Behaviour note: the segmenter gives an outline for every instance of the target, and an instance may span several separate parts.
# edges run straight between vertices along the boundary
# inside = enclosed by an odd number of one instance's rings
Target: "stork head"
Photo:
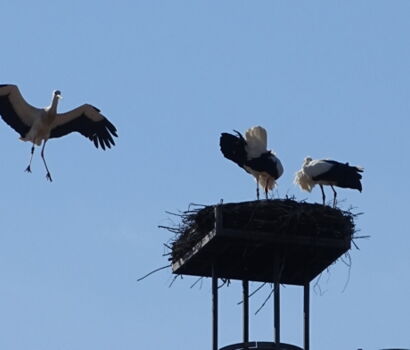
[[[304,167],[305,166],[309,165],[312,161],[313,159],[309,156],[305,158],[302,166]]]
[[[53,96],[58,98],[61,99],[62,97],[61,92],[60,90],[56,90],[53,92]]]

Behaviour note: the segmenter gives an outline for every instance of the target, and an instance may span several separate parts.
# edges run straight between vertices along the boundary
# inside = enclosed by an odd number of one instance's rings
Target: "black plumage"
[[[90,119],[84,113],[78,117],[64,124],[59,125],[50,131],[50,138],[55,138],[63,136],[68,134],[72,132],[78,132],[92,141],[97,148],[100,146],[104,151],[106,147],[110,148],[115,145],[115,143],[111,135],[117,137],[117,130],[113,124],[106,118],[96,122]],[[100,110],[94,107],[93,107],[98,113]]]
[[[24,137],[30,129],[30,126],[25,124],[19,117],[16,112],[11,103],[9,98],[9,94],[5,95],[0,95],[0,114],[3,120],[11,127],[17,132],[19,133],[21,137]],[[7,84],[0,84],[0,88],[8,86]]]
[[[364,170],[355,166],[350,166],[349,163],[342,163],[332,160],[323,160],[327,163],[332,165],[331,166],[328,171],[311,178],[315,181],[326,181],[333,184],[335,186],[343,188],[358,189],[361,193],[362,189],[362,185],[360,180],[362,179],[362,175],[360,174]]]

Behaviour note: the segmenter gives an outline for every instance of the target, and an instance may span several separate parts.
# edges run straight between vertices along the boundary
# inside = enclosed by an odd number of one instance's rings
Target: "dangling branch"
[[[321,287],[320,284],[321,279],[323,275],[323,272],[321,272],[318,278],[317,278],[315,283],[313,287],[314,292],[320,296],[324,295],[324,292],[323,292]]]
[[[178,277],[182,277],[180,278],[183,279],[182,275],[177,275],[175,276],[174,276],[170,284],[169,285],[169,289],[171,287]]]
[[[252,297],[254,295],[266,285],[266,282],[265,282],[261,285],[248,295],[248,298]],[[238,302],[237,305],[239,305],[243,304],[243,300],[242,300]]]
[[[192,289],[197,283],[201,281],[204,277],[201,277],[197,279],[190,287]]]
[[[344,293],[350,281],[351,271],[352,264],[352,260],[350,254],[347,252],[345,255],[347,256],[349,261],[345,264],[348,266],[348,276],[343,289],[342,292],[343,293]]]
[[[262,304],[257,310],[255,313],[255,315],[264,307],[269,300],[273,293],[274,293],[274,289],[272,286],[272,289],[268,296]]]

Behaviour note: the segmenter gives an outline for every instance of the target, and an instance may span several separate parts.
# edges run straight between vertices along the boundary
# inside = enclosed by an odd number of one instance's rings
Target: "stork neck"
[[[52,102],[49,108],[49,111],[53,113],[56,113],[57,110],[57,106],[59,98],[57,95],[54,95],[52,101]]]

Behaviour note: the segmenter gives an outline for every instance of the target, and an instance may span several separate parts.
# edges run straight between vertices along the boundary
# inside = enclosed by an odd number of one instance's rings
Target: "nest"
[[[292,199],[276,199],[274,200],[220,204],[223,221],[223,227],[236,230],[268,232],[273,235],[291,235],[315,238],[346,239],[351,240],[355,231],[354,219],[357,214],[323,205],[296,201]],[[169,229],[176,234],[171,246],[170,261],[174,262],[181,258],[189,251],[206,235],[215,228],[215,206],[206,206],[201,208],[184,212],[180,215],[181,223],[176,227]]]

